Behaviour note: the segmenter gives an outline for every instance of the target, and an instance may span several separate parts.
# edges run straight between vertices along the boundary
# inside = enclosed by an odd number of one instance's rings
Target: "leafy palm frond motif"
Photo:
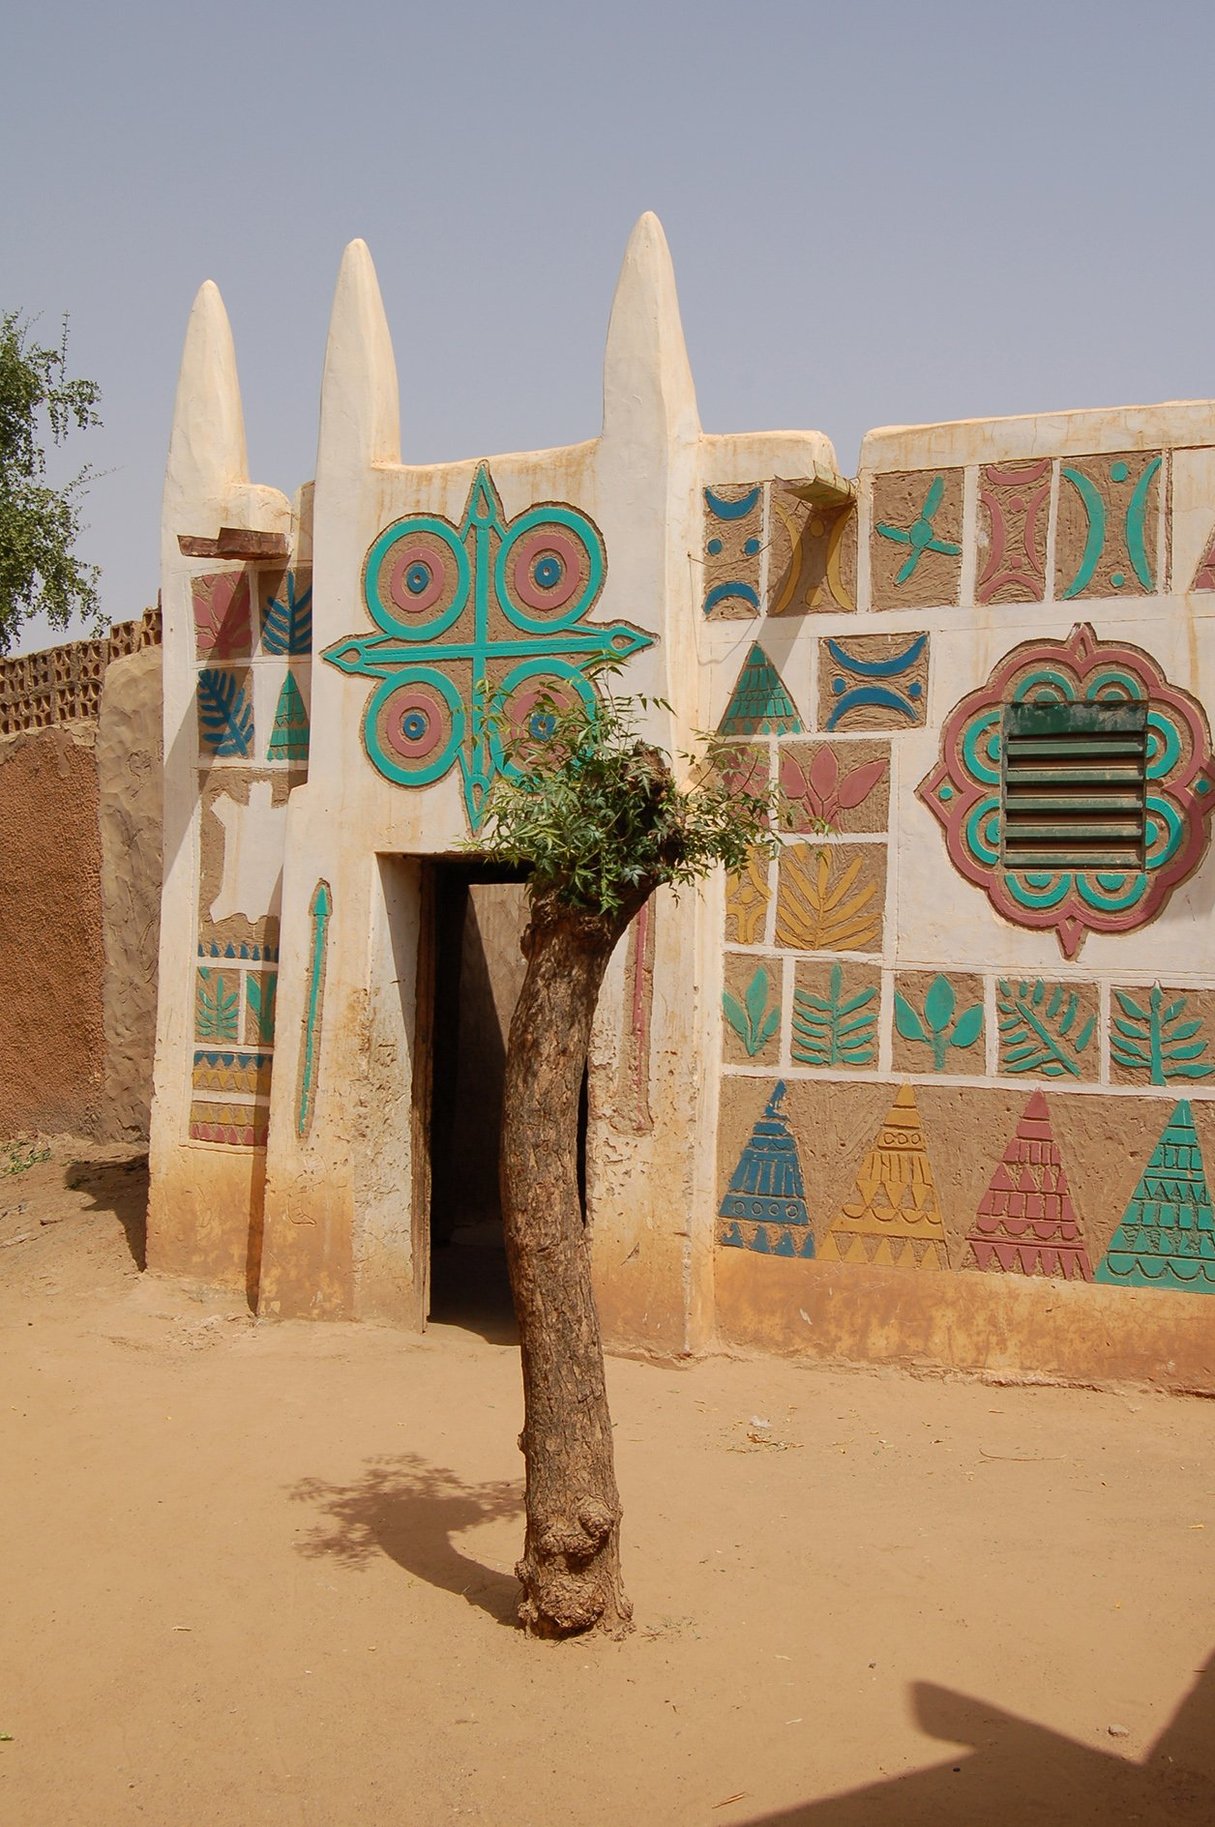
[[[297,581],[294,572],[288,572],[285,577],[282,596],[270,596],[263,612],[262,633],[262,648],[265,653],[274,655],[307,656],[311,650],[312,635],[311,586],[305,586],[297,595]]]
[[[1037,1073],[1047,1077],[1082,1076],[1079,1060],[1093,1036],[1097,1015],[1091,1014],[1077,1026],[1082,1007],[1080,995],[1062,984],[1049,985],[1042,980],[997,981],[998,1024],[1001,1036],[1000,1070],[1008,1074]]]
[[[205,967],[198,969],[196,978],[195,1033],[199,1040],[222,1041],[237,1041],[239,1026],[239,982],[229,988],[229,979],[222,973]]]
[[[896,1031],[906,1041],[930,1045],[933,1056],[933,1069],[939,1072],[945,1069],[949,1048],[968,1049],[976,1043],[982,1031],[984,1011],[980,1002],[957,1014],[957,993],[947,977],[938,974],[929,986],[924,997],[922,1016],[902,993],[896,989],[894,998]]]
[[[846,999],[842,993],[843,968],[837,964],[831,970],[827,998],[819,998],[803,988],[794,993],[792,1056],[801,1064],[819,1067],[864,1067],[872,1064],[876,1054],[874,1035],[877,1011],[872,1005],[877,994],[876,986],[871,986]]]
[[[260,976],[251,972],[246,979],[246,997],[254,1038],[257,1044],[269,1046],[273,1041],[274,1037],[278,974],[274,972]]]
[[[860,854],[845,862],[846,851],[817,851],[807,846],[788,847],[781,857],[776,929],[776,943],[800,950],[870,950],[879,938],[882,918],[875,882],[859,882],[864,861]]]
[[[1203,1024],[1199,1018],[1185,1018],[1189,999],[1181,994],[1166,1004],[1163,988],[1157,983],[1151,987],[1145,1008],[1127,992],[1115,987],[1113,994],[1122,1014],[1114,1016],[1111,1035],[1111,1056],[1117,1064],[1129,1072],[1146,1074],[1151,1084],[1160,1085],[1176,1080],[1196,1080],[1208,1077],[1215,1071],[1215,1064],[1202,1062],[1209,1045],[1209,1038],[1199,1039]]]
[[[723,1008],[728,1021],[741,1040],[748,1055],[753,1057],[761,1052],[778,1029],[780,1017],[780,998],[770,1011],[767,1007],[770,983],[767,970],[760,966],[756,971],[745,993],[742,1004],[728,990],[723,992]]]
[[[206,667],[200,672],[197,685],[200,735],[203,744],[216,758],[249,757],[253,751],[254,724],[252,707],[240,672]]]

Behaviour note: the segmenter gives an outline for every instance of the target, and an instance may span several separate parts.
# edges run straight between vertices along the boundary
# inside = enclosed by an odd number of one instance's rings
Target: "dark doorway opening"
[[[528,917],[523,876],[473,861],[442,858],[427,862],[424,945],[430,948],[431,971],[419,973],[420,988],[428,976],[431,1073],[428,1131],[430,1178],[430,1320],[468,1327],[502,1343],[514,1339],[514,1321],[503,1243],[498,1177],[505,1053],[510,1021],[525,968],[519,943]]]

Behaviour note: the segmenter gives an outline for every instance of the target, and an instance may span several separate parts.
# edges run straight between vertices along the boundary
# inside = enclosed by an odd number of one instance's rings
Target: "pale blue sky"
[[[108,472],[90,494],[81,553],[103,565],[104,609],[113,620],[137,614],[156,594],[159,496],[182,333],[193,294],[206,277],[219,283],[235,329],[254,479],[290,490],[312,474],[324,334],[342,246],[362,234],[375,257],[400,367],[405,459],[424,461],[566,442],[598,431],[602,345],[616,272],[632,221],[655,208],[670,239],[703,421],[711,431],[799,425],[825,430],[851,473],[863,431],[875,424],[1215,395],[1212,79],[1215,72],[1215,7],[1206,0],[1087,0],[824,4],[819,0],[618,0],[606,6],[380,3],[51,4],[9,12],[0,53],[0,142],[7,179],[0,208],[0,306],[41,313],[48,334],[69,309],[73,366],[102,384],[104,426],[65,451]]]

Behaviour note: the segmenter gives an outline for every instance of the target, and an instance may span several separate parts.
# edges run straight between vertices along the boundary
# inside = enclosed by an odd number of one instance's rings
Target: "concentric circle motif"
[[[468,600],[470,576],[467,553],[452,527],[431,516],[412,516],[385,530],[369,549],[364,572],[364,595],[372,619],[386,632],[412,640],[430,640],[451,626]]]
[[[590,519],[574,510],[545,505],[520,516],[512,525],[499,550],[496,568],[496,592],[510,620],[517,626],[535,632],[567,627],[578,621],[592,605],[603,586],[604,560],[602,539]]]
[[[559,715],[580,703],[589,710],[595,703],[594,687],[574,668],[561,661],[549,660],[537,667],[530,662],[513,670],[505,679],[497,697],[498,727],[491,739],[496,767],[513,777],[526,770],[529,758],[553,737]]]
[[[372,696],[365,717],[365,738],[370,755],[380,771],[399,784],[421,787],[440,778],[452,766],[463,738],[465,715],[458,691],[450,680],[433,668],[417,668],[408,674],[385,681]]]

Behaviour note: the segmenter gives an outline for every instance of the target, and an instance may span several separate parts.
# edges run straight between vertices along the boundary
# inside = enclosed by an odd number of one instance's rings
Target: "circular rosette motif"
[[[365,601],[376,624],[387,633],[413,641],[429,641],[451,627],[469,598],[470,574],[468,555],[454,527],[437,517],[414,515],[390,525],[372,544],[365,562],[363,584]]]
[[[1131,644],[1099,641],[1089,624],[1076,625],[1066,641],[1036,640],[1015,648],[995,667],[986,684],[962,699],[946,717],[939,761],[917,788],[918,797],[943,827],[949,858],[959,873],[984,891],[996,912],[1018,926],[1055,929],[1066,957],[1074,957],[1088,931],[1127,932],[1150,921],[1203,858],[1208,842],[1208,818],[1215,801],[1215,764],[1206,717],[1198,700],[1166,679],[1152,656]],[[1144,842],[1141,867],[1112,869],[1069,864],[1055,869],[1014,869],[1004,865],[1002,736],[1005,706],[1026,703],[1041,706],[1145,704],[1146,708]]]
[[[526,773],[530,762],[554,736],[560,716],[579,705],[590,712],[597,701],[593,686],[575,667],[553,659],[538,662],[525,662],[506,675],[494,701],[494,714],[489,737],[495,768],[513,779]]]
[[[605,574],[603,541],[590,519],[574,510],[544,503],[516,518],[498,551],[495,575],[497,596],[512,624],[529,632],[540,633],[572,626],[588,612],[600,594]]]
[[[383,775],[403,786],[420,787],[438,780],[450,769],[458,754],[465,730],[465,713],[458,690],[451,680],[434,668],[420,666],[384,681],[371,697],[364,719],[364,737],[370,758]]]

